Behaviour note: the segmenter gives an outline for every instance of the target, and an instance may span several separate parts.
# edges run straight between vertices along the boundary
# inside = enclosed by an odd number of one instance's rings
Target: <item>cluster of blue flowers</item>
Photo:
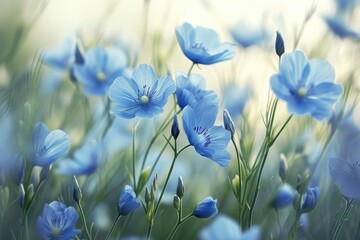
[[[56,49],[45,50],[42,61],[49,69],[68,79],[66,89],[71,89],[72,94],[67,107],[59,107],[62,118],[52,121],[43,114],[42,104],[29,98],[24,107],[17,132],[10,127],[11,133],[17,133],[17,138],[6,143],[0,139],[0,151],[4,152],[0,162],[0,220],[3,221],[10,211],[20,212],[20,227],[6,232],[7,223],[0,223],[0,236],[30,240],[29,226],[33,227],[32,220],[36,218],[36,231],[30,230],[35,238],[52,239],[119,239],[123,232],[140,235],[138,239],[163,239],[166,234],[157,232],[156,228],[162,228],[169,238],[193,238],[195,234],[202,240],[223,239],[248,239],[257,240],[266,237],[301,239],[306,231],[308,215],[315,211],[330,185],[325,185],[319,180],[324,176],[318,170],[322,159],[326,159],[330,177],[346,200],[343,215],[330,216],[335,219],[332,235],[336,240],[342,231],[343,223],[354,204],[353,199],[360,199],[359,187],[360,181],[360,129],[353,121],[357,98],[349,105],[350,88],[348,84],[337,83],[334,68],[328,60],[308,57],[302,50],[287,51],[281,33],[277,32],[272,56],[279,59],[278,70],[269,77],[269,90],[265,112],[261,114],[265,129],[263,134],[251,129],[257,123],[245,111],[247,103],[254,94],[250,87],[233,82],[222,88],[220,98],[216,90],[206,89],[206,77],[193,71],[195,66],[216,64],[234,59],[240,46],[241,51],[268,43],[271,35],[265,26],[245,33],[246,25],[241,22],[229,31],[236,43],[221,42],[218,33],[211,29],[184,23],[174,29],[179,48],[191,64],[188,71],[173,72],[150,63],[130,63],[128,52],[118,45],[103,47],[100,43],[88,46],[78,39],[68,38]],[[320,152],[307,154],[299,136],[293,136],[287,140],[292,147],[274,149],[274,156],[270,151],[286,132],[291,120],[311,126],[306,131],[321,131]],[[330,29],[341,38],[360,39],[360,34],[350,28],[344,21],[358,1],[335,1],[337,12],[331,17],[323,17]],[[195,190],[185,191],[184,179],[179,175],[175,189],[173,181],[176,169],[184,166],[188,174],[185,178],[197,191],[191,197],[184,194]],[[215,218],[196,227],[196,233],[185,235],[179,229],[191,228],[187,221],[193,218],[204,219]],[[266,164],[278,153],[282,152],[276,177]],[[276,211],[276,221],[268,224],[258,218],[258,205],[263,204],[264,220]],[[227,189],[212,171],[212,167],[227,174]],[[276,115],[283,104],[287,106],[288,114],[285,121]],[[195,175],[202,171],[210,172],[206,183]],[[218,190],[207,197],[203,196],[212,183]],[[139,228],[126,232],[125,228],[132,224],[139,224]],[[297,158],[306,159],[305,167],[296,165]],[[272,176],[264,183],[263,179],[270,171]],[[143,217],[148,228],[144,228],[139,216]],[[107,221],[114,215],[116,205],[117,209],[113,223]],[[177,222],[170,219],[175,209]],[[175,224],[172,229],[159,223]],[[59,81],[55,92],[62,92]],[[64,97],[59,94],[63,105],[67,102]],[[96,220],[104,222],[104,226],[95,224]],[[94,215],[98,207],[102,213]],[[264,137],[259,145],[258,136]],[[227,191],[233,195],[229,201]],[[212,161],[193,160],[206,158]],[[219,111],[223,117],[220,124]],[[304,127],[299,130],[306,135]],[[169,219],[161,220],[164,215]]]

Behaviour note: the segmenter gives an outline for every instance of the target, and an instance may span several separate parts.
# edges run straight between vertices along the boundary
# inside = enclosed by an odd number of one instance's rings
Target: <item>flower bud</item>
[[[300,208],[302,213],[306,213],[309,212],[314,209],[318,201],[319,197],[319,188],[317,187],[313,188],[308,188],[306,192],[302,195]]]
[[[178,138],[180,131],[179,129],[177,116],[175,113],[173,120],[172,128],[171,129],[171,133],[172,137],[176,140]]]
[[[173,200],[173,204],[174,208],[178,211],[180,211],[180,202],[181,202],[180,198],[176,195],[174,195]]]
[[[120,215],[125,216],[132,212],[137,208],[140,207],[140,202],[136,197],[136,195],[131,186],[127,185],[126,185],[123,192],[121,194],[118,201],[118,210]]]
[[[157,182],[157,174],[155,174],[155,176],[153,180],[152,186],[152,190],[155,194],[156,193],[158,185]]]
[[[73,184],[73,198],[76,203],[79,203],[82,197],[82,193],[80,187],[76,178],[76,176],[73,176],[74,181]]]
[[[182,177],[180,176],[179,175],[178,182],[176,192],[177,196],[181,199],[183,198],[185,189]]]
[[[233,178],[231,182],[232,188],[236,198],[239,199],[240,195],[240,191],[239,193],[240,187],[240,180],[239,175],[236,174],[234,178]]]
[[[151,196],[148,188],[146,186],[145,193],[145,200],[146,204],[149,204],[152,200],[151,201]]]
[[[235,126],[233,121],[227,109],[226,108],[223,112],[223,120],[225,129],[229,131],[231,134],[231,138],[232,138],[235,132]]]
[[[282,184],[278,189],[275,196],[271,202],[271,204],[270,202],[271,207],[275,208],[275,209],[287,207],[287,206],[292,205],[296,197],[296,191],[288,184]]]
[[[151,167],[145,167],[147,168],[143,169],[140,175],[140,180],[138,186],[139,193],[141,191],[146,184],[149,179],[151,170]]]
[[[193,212],[193,215],[199,218],[209,218],[215,216],[218,212],[217,205],[216,207],[217,201],[218,200],[215,200],[211,197],[207,197],[200,202],[198,203]]]
[[[282,36],[277,30],[276,34],[275,47],[276,54],[280,57],[282,56],[282,55],[285,51],[284,41]]]
[[[25,199],[26,195],[24,187],[22,183],[21,183],[19,187],[19,204],[22,209],[24,209],[25,203]]]
[[[285,183],[286,172],[288,167],[287,166],[287,160],[284,154],[283,153],[280,155],[279,166],[279,175],[283,183]]]

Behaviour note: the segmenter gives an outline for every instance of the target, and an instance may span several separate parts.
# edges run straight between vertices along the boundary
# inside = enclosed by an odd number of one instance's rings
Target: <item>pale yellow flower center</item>
[[[100,71],[99,71],[96,76],[99,81],[102,82],[105,80],[106,76],[104,72]]]
[[[302,87],[298,89],[297,94],[298,96],[302,97],[306,95],[307,93],[307,89],[303,87]]]
[[[143,95],[140,99],[143,104],[146,104],[150,101],[149,100],[148,96],[144,95]]]

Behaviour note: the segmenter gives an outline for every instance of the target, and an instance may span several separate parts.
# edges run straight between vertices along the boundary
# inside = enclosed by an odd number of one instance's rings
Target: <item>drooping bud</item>
[[[281,179],[283,183],[285,183],[286,173],[288,167],[287,166],[287,160],[284,154],[282,154],[284,153],[280,154],[279,167],[279,176]]]
[[[178,182],[176,192],[177,196],[181,199],[183,198],[185,189],[182,177],[180,176],[179,175]]]
[[[178,124],[177,114],[175,114],[173,120],[172,128],[171,129],[171,133],[172,137],[176,140],[178,137],[180,132]]]
[[[125,216],[129,214],[139,207],[140,207],[141,203],[140,202],[136,197],[136,195],[131,186],[127,185],[126,185],[123,192],[121,194],[118,201],[118,210],[120,215]]]
[[[285,51],[284,41],[282,36],[277,30],[276,34],[275,47],[275,51],[278,56],[281,57],[282,55]]]
[[[73,176],[74,181],[73,182],[73,198],[76,203],[79,203],[82,197],[82,194],[81,189],[78,183],[76,176]]]
[[[235,125],[227,109],[226,108],[223,112],[223,120],[225,129],[229,131],[231,133],[231,137],[232,139],[235,132]]]

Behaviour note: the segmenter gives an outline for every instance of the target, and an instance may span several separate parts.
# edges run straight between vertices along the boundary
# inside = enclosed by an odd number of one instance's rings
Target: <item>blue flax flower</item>
[[[333,83],[335,77],[335,73],[333,68],[327,61],[318,59],[308,60],[303,52],[299,51],[295,51],[291,53],[285,53],[282,57],[279,73],[273,75],[270,80],[270,84],[273,91],[277,96],[279,98],[287,102],[288,110],[291,113],[297,115],[302,115],[309,114],[314,118],[320,121],[330,118],[332,113],[332,106],[338,99],[342,92],[342,86],[338,84]]]
[[[205,103],[201,103],[193,108],[186,106],[183,111],[183,115],[182,117],[184,130],[190,143],[195,149],[199,154],[212,160],[218,164],[223,167],[227,167],[230,164],[231,156],[226,149],[231,137],[231,133],[221,126],[214,126],[218,110],[218,107],[214,105],[208,105]]]
[[[261,44],[266,42],[269,37],[269,35],[264,27],[261,25],[254,27],[255,26],[250,26],[248,22],[243,21],[239,21],[241,22],[238,22],[236,26],[235,26],[230,29],[230,32],[235,41],[241,46],[246,49],[246,48],[257,45],[261,45]]]
[[[205,81],[204,77],[198,74],[192,74],[189,76],[183,74],[179,74],[176,79],[177,87],[176,91],[177,101],[178,105],[182,108],[188,105],[191,107],[195,107],[200,101],[204,101],[208,104],[218,105],[219,100],[215,92],[211,91],[205,90]]]
[[[360,199],[360,193],[359,189],[360,183],[360,136],[356,136],[358,137],[352,139],[348,139],[346,149],[341,155],[341,156],[336,158],[334,157],[329,158],[329,167],[330,175],[334,183],[339,186],[340,191],[345,197],[355,199]]]
[[[217,200],[215,200],[211,197],[207,197],[198,203],[193,212],[193,215],[199,218],[210,218],[214,216],[218,213],[218,210],[216,204],[217,204]]]
[[[105,94],[110,86],[117,77],[127,74],[127,59],[125,53],[119,48],[112,48],[106,49],[97,46],[88,50],[85,54],[83,64],[75,64],[73,68],[75,78],[82,83],[84,89],[85,95],[96,95],[100,96]]]
[[[123,192],[121,194],[118,201],[118,210],[120,215],[125,216],[132,212],[137,208],[140,207],[140,201],[136,198],[136,194],[131,187],[132,186],[126,185]]]
[[[306,192],[302,195],[301,202],[301,212],[304,213],[309,212],[314,209],[319,199],[319,188],[317,187],[313,187],[315,188],[308,188]]]
[[[206,226],[200,231],[199,236],[200,240],[227,240],[231,239],[236,240],[234,239],[241,240],[261,240],[261,232],[259,226],[252,226],[248,231],[242,232],[242,231],[238,223],[231,218],[223,214],[219,214],[212,223]]]
[[[43,210],[42,215],[38,217],[37,222],[37,227],[40,234],[45,240],[65,240],[74,239],[81,231],[78,229],[74,229],[74,226],[78,218],[78,215],[76,211],[73,207],[66,207],[61,203],[57,201],[54,201],[49,204],[45,204]]]
[[[82,148],[75,152],[73,159],[64,159],[59,162],[59,165],[55,172],[62,175],[75,175],[90,174],[96,171],[102,156],[101,143],[90,142],[85,144]]]
[[[196,64],[204,64],[208,65],[228,60],[233,58],[236,53],[236,49],[235,45],[228,43],[222,43],[219,41],[219,37],[217,33],[211,29],[200,27],[194,28],[190,23],[184,23],[183,25],[176,27],[176,36],[179,44],[182,50],[186,57]]]
[[[336,35],[341,38],[349,38],[359,42],[360,38],[360,34],[354,31],[345,21],[342,16],[338,15],[334,15],[336,16],[328,17],[324,17],[324,19],[326,22],[331,31]]]
[[[276,209],[281,208],[288,207],[286,206],[292,205],[296,197],[296,192],[293,188],[293,187],[288,184],[282,184],[277,190],[277,191],[274,198],[273,199],[270,204],[271,206],[272,207]]]
[[[56,130],[50,131],[44,123],[40,122],[35,125],[32,138],[33,147],[31,157],[30,157],[34,165],[45,167],[49,166],[52,163],[58,159],[66,156],[71,144],[69,136],[64,132],[60,130]]]
[[[132,76],[131,78],[121,77],[117,78],[111,86],[109,90],[109,99],[117,105],[111,110],[111,114],[115,114],[121,117],[128,118],[141,117],[150,118],[162,112],[163,112],[163,106],[165,105],[170,94],[174,93],[176,89],[175,85],[172,79],[169,75],[164,76],[159,79],[150,65],[145,64],[141,64],[133,70]]]

